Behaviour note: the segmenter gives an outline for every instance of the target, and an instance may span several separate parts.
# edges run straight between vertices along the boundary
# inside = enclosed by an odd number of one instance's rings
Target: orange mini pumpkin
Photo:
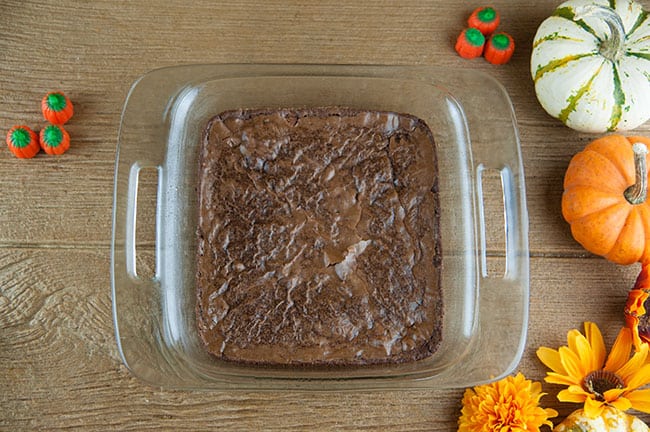
[[[609,135],[591,142],[584,150],[573,157],[565,174],[562,202],[562,215],[570,225],[573,237],[587,250],[618,264],[631,264],[637,262],[648,262],[650,258],[650,203],[647,198],[647,148],[650,144],[650,138],[634,136]]]

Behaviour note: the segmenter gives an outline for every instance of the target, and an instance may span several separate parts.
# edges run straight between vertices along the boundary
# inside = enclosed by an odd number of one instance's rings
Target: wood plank
[[[132,377],[121,363],[114,340],[108,274],[108,254],[106,249],[65,251],[46,249],[5,249],[0,252],[0,402],[3,414],[0,418],[0,426],[13,430],[29,430],[79,428],[90,431],[112,428],[122,430],[151,430],[162,425],[171,430],[205,430],[217,423],[228,430],[306,430],[452,430],[459,412],[463,389],[395,392],[212,392],[170,391],[149,386]],[[583,320],[593,320],[602,328],[609,346],[622,322],[622,311],[627,291],[634,281],[635,269],[609,265],[598,259],[532,258],[529,337],[519,370],[534,380],[542,380],[546,370],[533,354],[539,346],[559,347],[566,344],[566,331],[581,327]],[[544,398],[544,404],[567,414],[574,405],[560,404],[550,395]],[[545,385],[549,393],[559,388]]]
[[[250,8],[253,1],[231,4],[215,16],[201,13],[209,3],[199,2],[189,5],[172,2],[157,9],[155,20],[146,6],[134,17],[137,8],[128,2],[116,7],[110,2],[75,7],[66,3],[38,7],[32,2],[6,2],[6,21],[25,19],[33,25],[14,28],[9,38],[0,38],[4,61],[0,63],[0,83],[4,91],[0,98],[0,124],[3,130],[20,121],[39,127],[42,123],[37,104],[44,92],[57,86],[66,89],[77,106],[76,114],[69,126],[74,148],[60,159],[42,155],[31,161],[17,161],[6,151],[0,151],[0,172],[8,173],[0,186],[0,242],[13,246],[38,244],[81,246],[107,245],[110,239],[114,160],[120,112],[129,87],[139,75],[155,67],[195,61],[243,61],[279,61],[358,62],[396,64],[433,64],[452,67],[470,67],[493,75],[510,93],[520,125],[528,196],[531,254],[538,255],[587,256],[584,250],[572,240],[559,211],[563,175],[570,158],[593,137],[573,132],[546,115],[537,103],[528,70],[529,44],[535,29],[551,6],[548,2],[516,7],[504,1],[496,4],[503,17],[503,29],[508,28],[520,43],[511,64],[499,68],[480,60],[469,62],[454,55],[451,42],[468,11],[459,11],[456,3],[424,4],[413,1],[397,7],[391,2],[361,2],[343,7],[335,3],[309,2],[297,10],[291,2],[268,2],[262,7]],[[58,10],[56,22],[47,21],[50,11]],[[37,34],[38,28],[51,29],[50,35]],[[394,47],[397,40],[413,40],[409,43]],[[638,133],[650,133],[648,125]],[[175,26],[166,25],[174,16]],[[28,71],[29,81],[20,78]],[[53,80],[51,70],[59,71]]]

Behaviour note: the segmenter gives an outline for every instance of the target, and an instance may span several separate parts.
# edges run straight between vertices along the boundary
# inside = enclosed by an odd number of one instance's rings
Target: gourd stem
[[[633,146],[635,170],[635,184],[627,188],[624,193],[625,198],[627,199],[629,203],[635,205],[644,203],[647,199],[648,187],[648,175],[646,157],[648,150],[645,144],[641,143],[635,143]]]
[[[600,48],[600,54],[612,61],[617,61],[624,53],[624,44],[626,36],[624,26],[621,18],[617,12],[613,9],[608,7],[596,5],[585,5],[587,6],[576,7],[574,15],[574,19],[578,21],[588,17],[593,17],[603,20],[609,28],[610,32],[610,37],[602,42]]]

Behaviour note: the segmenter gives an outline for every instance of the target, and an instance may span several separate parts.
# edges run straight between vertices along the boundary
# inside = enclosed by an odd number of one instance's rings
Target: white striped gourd
[[[554,432],[649,432],[650,430],[646,424],[638,418],[621,411],[613,407],[605,407],[601,415],[594,418],[588,417],[582,409],[577,410],[572,413],[561,423],[555,427]]]
[[[531,72],[539,102],[548,113],[570,127],[579,131],[597,133],[635,128],[650,118],[650,17],[638,3],[628,0],[570,0],[560,5],[539,27],[534,40],[531,61]]]

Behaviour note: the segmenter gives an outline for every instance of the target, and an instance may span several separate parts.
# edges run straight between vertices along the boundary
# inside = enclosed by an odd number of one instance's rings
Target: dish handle
[[[471,153],[473,171],[478,258],[476,316],[473,338],[466,362],[457,373],[469,385],[496,380],[508,375],[515,370],[523,354],[526,342],[529,310],[529,265],[528,220],[523,160],[513,105],[504,87],[489,75],[474,76],[473,81],[483,82],[481,94],[471,91],[469,85],[459,86],[455,93],[465,110]],[[461,82],[466,78],[460,74]]]
[[[500,130],[497,139],[489,142],[478,134],[472,144],[472,154],[474,162],[478,244],[478,263],[477,318],[473,342],[466,363],[461,366],[461,373],[468,386],[499,379],[513,372],[522,357],[525,346],[528,322],[529,296],[529,265],[528,222],[523,165],[517,132]]]
[[[119,354],[125,366],[135,375],[147,382],[155,383],[166,373],[172,372],[168,365],[160,361],[157,348],[162,320],[161,311],[155,307],[160,301],[159,255],[155,252],[159,234],[159,226],[157,222],[160,192],[161,167],[154,162],[141,159],[137,163],[121,159],[119,154],[116,170],[113,223],[113,234],[111,276],[113,304],[113,318]],[[153,242],[150,238],[152,218],[155,218],[155,238]],[[148,264],[151,254],[155,254],[155,264],[152,269]],[[150,204],[156,206],[156,216],[149,216],[154,212],[146,207]],[[153,171],[157,174],[156,182],[150,181]],[[155,186],[156,199],[149,200]],[[137,234],[139,230],[145,231],[147,235]],[[140,201],[142,208],[137,207]]]
[[[138,195],[141,189],[141,175],[144,169],[148,171],[155,170],[160,178],[160,173],[161,167],[157,165],[144,162],[135,162],[129,168],[125,209],[124,232],[124,269],[128,277],[132,280],[140,282],[157,282],[159,279],[159,267],[157,257],[154,269],[138,272],[138,248],[140,244],[138,240],[138,222],[143,223],[145,218],[138,216],[139,212],[138,207]],[[155,240],[159,239],[158,230],[159,225],[156,220],[155,226],[156,230]],[[156,195],[160,196],[160,192]]]

